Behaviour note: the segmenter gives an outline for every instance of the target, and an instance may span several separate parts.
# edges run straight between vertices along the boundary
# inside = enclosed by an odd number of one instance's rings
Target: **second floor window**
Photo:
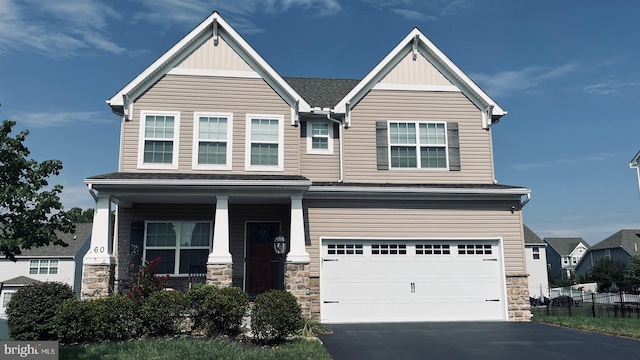
[[[39,260],[30,260],[29,274],[58,274],[58,259],[41,259]]]
[[[282,144],[283,132],[283,120],[282,116],[251,115],[247,115],[247,139],[248,137],[246,152],[247,152],[246,167],[249,170],[275,171],[282,170],[283,154]]]
[[[532,247],[533,257],[533,259],[540,259],[540,254],[539,247]]]
[[[389,134],[390,160],[391,168],[447,168],[447,140],[445,123],[425,122],[389,122]]]
[[[194,116],[194,139],[193,168],[216,169],[231,169],[232,114],[196,113]]]
[[[141,134],[140,140],[141,144],[139,163],[139,167],[148,168],[173,168],[177,167],[177,145],[179,122],[179,113],[175,112],[149,112],[141,111],[141,126],[140,130]]]
[[[309,121],[307,125],[307,152],[314,154],[333,154],[333,124],[327,122],[313,121]]]

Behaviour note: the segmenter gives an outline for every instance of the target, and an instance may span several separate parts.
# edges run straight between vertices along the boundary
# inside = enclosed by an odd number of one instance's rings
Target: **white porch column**
[[[113,255],[111,216],[111,203],[109,195],[97,195],[96,206],[93,219],[90,248],[83,258],[83,265],[110,265],[115,264],[115,259]]]
[[[304,219],[302,203],[302,195],[291,196],[291,218],[290,241],[290,249],[286,261],[289,263],[309,263],[310,259],[309,255],[306,251],[305,242],[305,238]]]
[[[207,264],[232,264],[232,258],[229,249],[229,226],[228,203],[228,196],[216,196],[216,207],[214,229],[213,243],[212,252],[209,254]]]

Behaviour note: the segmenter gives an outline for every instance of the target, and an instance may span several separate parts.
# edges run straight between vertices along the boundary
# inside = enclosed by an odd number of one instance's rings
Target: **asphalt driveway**
[[[326,325],[333,331],[333,335],[325,335],[320,337],[328,351],[335,360],[381,359],[390,360],[413,359],[468,359],[479,360],[483,359],[500,360],[533,359],[537,360],[640,359],[640,341],[629,339],[584,332],[536,323],[482,322],[468,322],[466,323],[422,323],[352,324]]]

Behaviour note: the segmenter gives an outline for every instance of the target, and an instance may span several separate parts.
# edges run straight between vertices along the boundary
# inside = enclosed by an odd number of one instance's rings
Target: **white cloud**
[[[451,16],[469,8],[473,5],[471,1],[467,0],[431,0],[427,1],[405,0],[361,0],[364,2],[380,10],[390,10],[394,13],[412,21],[431,21],[436,20],[440,17]]]
[[[91,208],[95,208],[95,202],[90,194],[88,189],[86,185],[82,184],[73,185],[67,184],[61,184],[63,187],[60,197],[61,203],[63,204],[64,210],[68,210],[74,207],[79,207],[83,209]]]
[[[612,95],[619,94],[623,93],[623,88],[636,87],[640,86],[640,82],[626,82],[622,81],[620,82],[608,81],[603,82],[585,86],[581,90],[590,94],[607,95]]]
[[[24,112],[16,113],[9,117],[10,119],[15,121],[19,124],[29,125],[35,127],[53,127],[62,126],[68,123],[83,122],[100,122],[104,120],[104,113],[98,111],[92,112],[71,111],[67,112]]]
[[[567,64],[552,68],[548,68],[537,66],[530,66],[520,70],[515,70],[503,71],[496,74],[492,74],[478,73],[471,76],[476,82],[478,82],[485,91],[493,96],[504,96],[515,93],[529,91],[536,91],[535,88],[545,81],[561,77],[577,69],[578,65],[574,63]]]
[[[429,15],[426,14],[418,11],[405,9],[392,9],[392,13],[393,12],[402,16],[409,20],[421,21],[436,20],[437,20],[437,17]]]
[[[77,55],[88,49],[96,49],[116,54],[122,54],[127,51],[109,39],[105,29],[109,20],[119,18],[118,13],[106,4],[96,0],[80,0],[48,1],[24,0],[19,2],[15,0],[0,0],[0,53],[6,53],[14,51],[35,51],[53,57],[61,57]]]
[[[561,159],[553,160],[548,162],[532,163],[526,163],[520,164],[513,166],[514,169],[519,170],[528,170],[534,168],[542,168],[549,167],[557,165],[570,164],[581,164],[602,161],[609,158],[614,155],[609,153],[598,154],[598,155],[584,157]]]

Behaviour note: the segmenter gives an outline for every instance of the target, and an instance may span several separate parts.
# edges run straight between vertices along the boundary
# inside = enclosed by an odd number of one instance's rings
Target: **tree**
[[[93,223],[94,208],[89,208],[84,210],[79,207],[73,207],[66,212],[71,221],[75,223]]]
[[[628,265],[628,271],[626,275],[625,274],[625,279],[629,285],[636,292],[640,287],[640,255],[636,255],[631,257]]]
[[[19,133],[12,139],[11,134],[15,121],[4,120],[0,128],[0,165],[2,169],[0,173],[0,252],[10,259],[16,261],[15,256],[21,254],[21,250],[44,246],[51,244],[69,246],[57,237],[56,231],[64,233],[73,233],[75,228],[71,220],[63,209],[59,196],[62,190],[62,185],[55,185],[48,190],[44,189],[49,185],[47,178],[53,175],[59,175],[62,165],[60,160],[46,160],[40,163],[28,157],[30,153],[27,147],[23,143],[29,132],[25,130]]]
[[[625,281],[625,266],[622,262],[613,260],[613,259],[606,257],[600,257],[590,270],[590,275],[592,279],[598,283],[599,291],[606,292],[613,290],[617,287],[623,286]]]

